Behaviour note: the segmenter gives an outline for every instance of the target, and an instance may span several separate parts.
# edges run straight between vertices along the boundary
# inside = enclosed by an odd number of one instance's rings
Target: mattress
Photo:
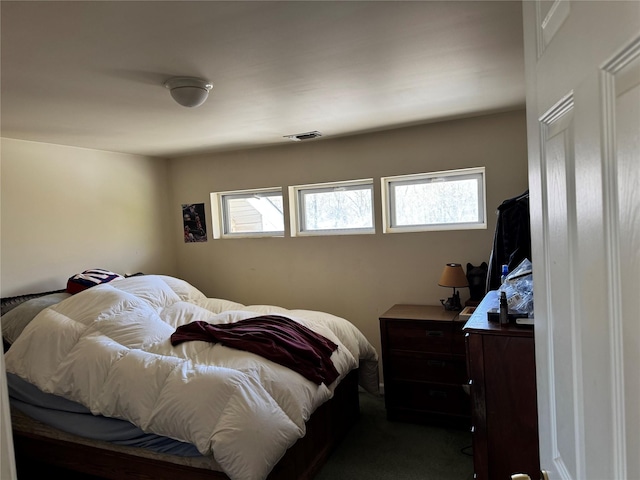
[[[55,395],[43,392],[33,385],[25,381],[18,376],[8,372],[7,376],[10,404],[13,412],[18,412],[61,431],[90,440],[109,442],[115,445],[144,448],[157,453],[163,453],[185,457],[203,457],[192,444],[175,440],[167,437],[145,432],[128,421],[92,414],[87,408],[80,404]]]

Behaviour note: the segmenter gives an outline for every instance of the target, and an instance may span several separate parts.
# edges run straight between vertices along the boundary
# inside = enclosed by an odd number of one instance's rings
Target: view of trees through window
[[[383,233],[395,233],[440,230],[486,228],[485,167],[474,167],[437,172],[400,175],[381,178]],[[289,186],[288,206],[291,210],[288,217],[291,223],[290,236],[315,235],[375,234],[373,178],[335,182]],[[214,238],[253,236],[285,236],[283,190],[279,187],[250,190],[212,193],[212,210],[214,217]]]
[[[395,205],[392,226],[429,225],[464,223],[471,223],[480,221],[478,195],[478,179],[474,178],[468,179],[448,181],[438,178],[434,178],[425,182],[404,184],[400,182],[391,182],[392,193]]]
[[[364,186],[356,189],[340,187],[321,191],[301,191],[302,216],[302,230],[314,231],[319,230],[352,229],[373,228],[373,218],[372,191],[371,187]]]

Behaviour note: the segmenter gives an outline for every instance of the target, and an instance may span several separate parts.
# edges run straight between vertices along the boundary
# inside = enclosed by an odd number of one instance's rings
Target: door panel
[[[527,90],[527,111],[533,267],[534,275],[536,354],[541,464],[551,479],[599,480],[640,479],[640,376],[636,373],[640,360],[638,313],[640,309],[640,2],[576,1],[523,1]]]
[[[638,378],[637,367],[640,363],[639,344],[640,327],[637,319],[640,305],[640,210],[640,38],[625,48],[602,68],[602,85],[601,90],[604,118],[606,126],[604,143],[614,147],[605,152],[605,177],[608,183],[606,206],[610,220],[607,240],[610,252],[609,270],[608,275],[613,299],[609,311],[614,333],[612,349],[614,353],[613,361],[619,368],[619,376],[614,381],[614,413],[624,422],[625,430],[618,431],[614,437],[614,453],[617,463],[625,465],[630,478],[640,478],[640,457],[637,449],[628,449],[629,445],[640,446],[640,433],[637,427],[640,423],[640,398],[638,382],[627,382],[631,377]]]
[[[561,100],[543,115],[540,121],[542,144],[541,160],[545,170],[545,179],[543,190],[548,208],[544,221],[544,228],[550,240],[546,248],[549,297],[548,327],[550,331],[549,350],[554,366],[554,402],[551,407],[557,420],[561,420],[561,426],[556,422],[551,423],[555,461],[564,470],[568,471],[572,477],[576,479],[576,429],[573,412],[577,409],[573,374],[577,370],[574,344],[576,339],[573,282],[575,274],[574,248],[576,216],[575,212],[574,145],[573,131],[574,125],[574,113],[573,96],[569,95]]]

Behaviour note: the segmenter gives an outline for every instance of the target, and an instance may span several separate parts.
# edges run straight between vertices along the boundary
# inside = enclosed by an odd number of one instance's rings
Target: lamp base
[[[454,292],[453,296],[448,298],[445,302],[443,298],[440,300],[446,311],[462,311],[462,306],[460,300],[459,292]]]

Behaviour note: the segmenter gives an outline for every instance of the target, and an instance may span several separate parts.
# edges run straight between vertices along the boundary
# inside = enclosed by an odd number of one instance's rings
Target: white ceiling
[[[525,99],[521,7],[520,1],[216,1],[1,1],[1,132],[4,137],[122,152],[165,157],[291,142],[285,136],[319,129],[322,139],[441,120],[523,108]],[[162,83],[171,76],[201,76],[215,85],[205,104],[196,108],[184,108],[173,101]]]

